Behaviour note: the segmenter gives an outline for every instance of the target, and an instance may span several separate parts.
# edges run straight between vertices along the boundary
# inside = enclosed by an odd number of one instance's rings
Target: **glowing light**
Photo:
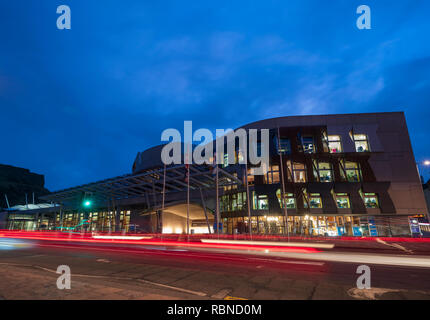
[[[206,243],[230,244],[242,245],[265,246],[290,247],[302,247],[319,248],[332,249],[334,246],[334,244],[315,243],[301,242],[289,242],[267,241],[259,241],[237,240],[229,240],[207,239],[201,239],[201,242]]]
[[[91,201],[87,200],[84,202],[84,206],[86,207],[90,207],[91,205]]]
[[[95,239],[103,239],[120,240],[137,240],[148,239],[152,239],[152,237],[148,236],[96,236],[96,235],[92,237]]]
[[[425,162],[424,160],[424,165],[429,166],[430,164],[430,160],[426,160]]]
[[[164,227],[162,233],[165,234],[169,234],[173,233],[173,229],[170,227]]]

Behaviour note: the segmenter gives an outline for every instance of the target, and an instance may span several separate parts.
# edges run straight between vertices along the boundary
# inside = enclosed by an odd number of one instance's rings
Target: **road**
[[[18,246],[8,250],[0,250],[0,299],[272,299],[283,300],[302,299],[430,299],[430,267],[414,267],[417,257],[428,264],[430,257],[401,254],[385,256],[391,259],[403,259],[404,265],[390,265],[369,263],[382,255],[375,252],[360,253],[323,250],[315,253],[287,253],[255,252],[219,249],[191,249],[182,247],[145,246],[139,245],[71,243],[50,241],[26,241],[26,246]],[[356,288],[357,268],[364,261],[371,269],[371,290],[360,290]],[[58,265],[67,265],[71,268],[72,280],[70,290],[59,290],[56,285],[59,276],[56,272]]]

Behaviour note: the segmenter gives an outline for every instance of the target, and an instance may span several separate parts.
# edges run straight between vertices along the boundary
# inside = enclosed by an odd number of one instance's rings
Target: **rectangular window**
[[[253,194],[254,201],[253,202],[254,206],[253,206],[255,210],[267,210],[269,209],[268,200],[268,196],[266,195],[256,195],[254,191]]]
[[[224,156],[223,163],[223,167],[227,167],[228,165],[228,160],[229,162],[228,157],[228,153],[225,153]]]
[[[322,208],[322,202],[321,197],[319,193],[312,193],[308,196],[305,192],[304,197],[304,208],[308,208],[308,201],[309,203],[309,207],[312,208]]]
[[[369,146],[368,139],[367,135],[363,134],[353,134],[353,139],[355,144],[356,152],[369,152],[370,150]]]
[[[246,206],[246,193],[244,192],[241,192],[232,194],[228,195],[225,195],[220,198],[220,212],[236,211],[244,209]]]
[[[280,167],[276,165],[268,167],[270,168],[266,175],[266,183],[270,184],[279,183],[280,181],[279,168]]]
[[[338,153],[342,152],[342,150],[341,139],[339,135],[329,135],[328,137],[328,141],[329,149],[330,153]]]
[[[247,178],[248,182],[248,185],[254,185],[254,182],[255,178],[253,174],[252,173],[251,169],[248,169],[248,173],[246,174],[248,174]]]
[[[304,153],[315,153],[316,151],[315,145],[314,142],[314,138],[311,136],[304,136],[302,139],[303,149]]]
[[[345,171],[346,175],[346,178],[348,182],[357,182],[361,181],[361,171],[358,163],[354,162],[345,161],[344,166]]]
[[[299,183],[305,183],[307,180],[306,173],[306,169],[305,164],[299,163],[293,163],[292,168],[292,173],[294,181],[294,182]]]
[[[282,138],[281,136],[280,143],[278,142],[278,138],[276,135],[274,138],[275,147],[277,151],[278,154],[290,154],[291,152],[291,144],[289,139],[287,138]]]
[[[364,199],[365,207],[368,208],[379,208],[379,204],[377,195],[374,193],[364,193]]]
[[[347,193],[337,193],[336,195],[336,199],[337,207],[340,208],[350,208],[350,204],[349,197]]]
[[[285,202],[287,209],[292,209],[296,208],[296,202],[293,193],[285,193]],[[280,189],[278,189],[276,193],[279,203],[281,208],[283,208],[282,195],[282,193]]]
[[[320,182],[331,182],[334,180],[333,177],[332,167],[330,163],[322,162],[318,162],[317,166],[319,179]]]
[[[237,194],[232,194],[231,197],[231,205],[232,211],[236,211],[238,208],[237,198]]]

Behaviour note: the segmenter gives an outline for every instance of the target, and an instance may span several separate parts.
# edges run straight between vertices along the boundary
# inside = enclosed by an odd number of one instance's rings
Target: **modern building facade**
[[[419,235],[424,231],[414,221],[427,219],[427,208],[413,153],[405,118],[403,112],[281,117],[259,121],[243,126],[244,130],[255,129],[269,129],[269,149],[270,161],[266,175],[253,175],[252,165],[229,164],[228,155],[224,155],[225,163],[218,169],[220,232],[226,234],[246,233],[261,234],[285,234],[305,236],[402,236]],[[56,212],[46,213],[50,218],[47,229],[83,229],[96,231],[187,233],[202,233],[213,232],[216,215],[216,181],[213,168],[209,165],[191,165],[188,182],[186,176],[187,168],[183,165],[172,165],[164,167],[160,157],[162,146],[156,146],[138,154],[133,164],[132,173],[127,175],[55,192],[43,197],[45,201],[55,203]],[[190,192],[187,206],[188,183]],[[235,158],[241,157],[237,151]]]

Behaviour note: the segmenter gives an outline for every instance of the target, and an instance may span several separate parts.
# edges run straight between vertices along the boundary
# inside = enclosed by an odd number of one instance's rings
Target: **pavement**
[[[38,241],[30,247],[23,246],[18,249],[0,251],[0,299],[84,300],[107,299],[123,300],[136,299],[155,300],[166,299],[171,300],[208,299],[213,300],[232,299],[295,300],[363,300],[394,299],[398,300],[421,299],[430,300],[430,268],[405,265],[368,264],[371,270],[371,289],[357,289],[356,282],[360,275],[356,273],[360,261],[346,262],[315,257],[321,253],[298,256],[288,256],[267,254],[237,253],[233,251],[211,250],[190,250],[186,248],[169,248],[150,246],[109,246],[56,243],[48,241]],[[59,276],[56,272],[58,265],[68,265],[71,270],[71,290],[59,290],[56,285]],[[356,256],[356,252],[323,252],[323,254],[340,256],[345,255]],[[418,258],[410,253],[396,253],[399,258]],[[367,255],[379,256],[382,254],[368,252]],[[419,256],[424,259],[430,259],[430,257]]]

